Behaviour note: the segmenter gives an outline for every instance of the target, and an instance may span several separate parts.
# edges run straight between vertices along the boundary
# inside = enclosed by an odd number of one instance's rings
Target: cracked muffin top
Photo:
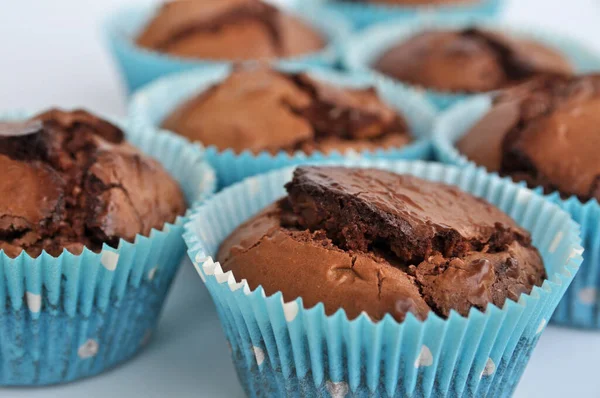
[[[584,201],[594,198],[600,200],[600,161],[598,157],[596,141],[600,144],[600,74],[573,77],[551,76],[536,79],[499,94],[489,112],[465,134],[457,144],[458,150],[477,163],[519,181],[526,181],[530,187],[543,187],[546,193],[558,191],[565,197],[575,195]]]
[[[350,149],[359,150],[373,150],[381,148],[401,147],[412,141],[404,118],[379,98],[375,88],[355,89],[341,88],[315,80],[305,73],[289,74],[277,71],[261,65],[245,66],[236,68],[229,77],[181,105],[163,121],[163,127],[176,132],[194,141],[199,141],[208,146],[214,145],[220,150],[230,149],[237,153],[247,150],[255,154],[264,151],[276,153],[282,150],[288,152],[301,151],[311,153],[317,150],[326,153],[336,150],[342,152]]]
[[[115,126],[83,110],[69,112],[53,109],[21,122],[0,122],[0,168],[3,173],[0,183],[0,247],[9,257],[16,257],[24,250],[34,258],[45,251],[54,256],[60,255],[64,249],[79,255],[84,247],[99,252],[104,242],[116,248],[120,238],[133,242],[137,234],[148,235],[152,228],[162,229],[166,222],[172,222],[186,210],[186,202],[176,181],[170,177],[160,164],[146,156],[125,141],[123,132]]]
[[[318,51],[324,48],[326,43],[322,36],[299,19],[287,14],[268,4],[258,0],[174,0],[164,4],[140,34],[136,42],[140,47],[180,57],[225,60],[246,60],[269,59],[297,56]]]
[[[235,230],[222,244],[217,255],[224,271],[232,271],[238,282],[245,278],[252,289],[262,285],[268,295],[281,291],[287,302],[301,296],[307,309],[323,302],[327,314],[332,314],[342,307],[351,320],[365,311],[373,320],[380,320],[388,313],[401,322],[409,311],[420,319],[425,319],[431,311],[446,318],[452,310],[466,316],[471,308],[485,309],[489,302],[502,307],[506,299],[517,300],[521,293],[529,293],[535,285],[540,286],[546,276],[542,259],[531,243],[531,236],[498,208],[455,187],[376,169],[353,169],[330,167],[299,167],[287,187],[288,195],[265,209]]]
[[[472,93],[492,91],[510,86],[540,74],[549,73],[571,74],[573,69],[565,57],[553,49],[532,40],[511,37],[502,33],[475,28],[471,28],[456,31],[446,30],[427,31],[420,33],[392,47],[375,62],[374,69],[404,82],[439,91]]]

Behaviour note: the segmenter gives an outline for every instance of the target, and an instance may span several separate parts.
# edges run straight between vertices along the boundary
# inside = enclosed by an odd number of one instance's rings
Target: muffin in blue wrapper
[[[395,45],[404,42],[419,33],[430,31],[445,30],[458,30],[467,28],[476,27],[498,32],[506,32],[509,37],[534,41],[562,55],[571,65],[575,72],[582,73],[597,70],[600,66],[600,57],[583,43],[555,32],[550,32],[528,27],[487,21],[475,18],[433,18],[399,24],[395,23],[385,23],[374,26],[350,37],[342,47],[342,62],[347,69],[357,71],[375,71],[373,64],[384,54]],[[478,94],[457,91],[453,92],[441,91],[404,83],[394,79],[399,84],[410,86],[422,92],[438,109],[443,110],[462,100]]]
[[[220,150],[214,146],[207,147],[206,154],[208,161],[216,170],[219,186],[225,187],[246,177],[277,168],[317,161],[332,161],[355,156],[401,159],[426,160],[432,156],[429,138],[436,112],[428,102],[410,89],[399,87],[369,74],[354,73],[346,74],[326,69],[287,64],[278,66],[280,70],[286,72],[306,72],[319,81],[342,87],[375,87],[382,99],[402,116],[407,121],[408,127],[415,141],[399,148],[382,149],[374,151],[349,151],[342,154],[336,151],[327,154],[317,151],[310,154],[299,151],[292,154],[284,151],[274,154],[265,151],[255,154],[247,150],[237,154],[232,150]],[[164,78],[135,93],[130,104],[130,115],[132,122],[142,128],[157,126],[183,102],[225,79],[231,72],[231,66],[220,66],[181,74]]]
[[[404,322],[398,323],[388,314],[380,322],[373,322],[364,314],[350,321],[342,309],[327,317],[323,303],[306,310],[301,298],[285,303],[280,292],[267,297],[261,286],[252,291],[245,280],[238,281],[232,272],[223,272],[221,265],[213,260],[221,243],[234,229],[273,201],[285,195],[284,185],[291,180],[293,170],[288,168],[249,178],[223,191],[193,211],[184,236],[189,248],[189,255],[212,296],[232,351],[232,357],[242,384],[249,396],[319,396],[478,397],[482,396],[509,397],[515,388],[540,335],[582,261],[579,229],[566,212],[523,187],[474,167],[460,168],[433,163],[380,160],[345,161],[345,166],[378,168],[457,185],[463,190],[486,199],[506,212],[532,234],[534,244],[541,252],[549,278],[539,287],[534,287],[530,295],[522,294],[518,302],[507,300],[502,309],[490,304],[484,313],[473,308],[466,318],[453,311],[446,320],[432,313],[422,322],[409,313]]]
[[[226,61],[206,59],[184,58],[169,55],[143,48],[137,45],[135,41],[138,35],[155,14],[157,10],[157,5],[132,7],[120,10],[110,17],[106,24],[106,29],[109,47],[126,84],[127,89],[131,92],[148,83],[162,76],[186,70],[209,66],[230,64]],[[350,24],[340,15],[335,12],[311,7],[286,7],[284,11],[307,23],[323,36],[327,41],[326,46],[320,51],[283,59],[281,60],[299,62],[310,65],[333,65],[337,63],[339,56],[339,44],[351,31]]]
[[[351,21],[355,29],[362,29],[378,23],[386,22],[391,20],[402,21],[410,21],[419,18],[429,18],[433,17],[448,18],[465,17],[469,16],[482,18],[499,16],[507,0],[482,0],[475,3],[467,4],[427,5],[422,5],[418,6],[369,3],[365,1],[359,2],[336,0],[310,0],[316,5],[338,12],[343,15]]]
[[[557,192],[546,195],[546,198],[556,203],[563,209],[568,212],[575,221],[580,224],[585,254],[582,266],[558,307],[552,318],[552,322],[567,326],[596,329],[600,329],[600,304],[597,293],[600,288],[600,233],[598,229],[600,218],[600,206],[596,198],[584,201],[575,196],[563,197]],[[467,166],[473,163],[457,150],[454,144],[489,111],[492,105],[492,98],[488,96],[478,96],[456,105],[441,115],[434,129],[434,151],[436,155],[436,159],[444,163],[462,166]],[[536,192],[543,194],[542,189],[537,187]]]
[[[182,237],[183,227],[186,217],[178,217],[174,223],[166,223],[161,230],[153,229],[148,236],[137,235],[134,243],[120,239],[117,249],[104,244],[100,252],[93,252],[86,247],[80,255],[73,254],[65,249],[56,258],[44,251],[35,259],[23,250],[17,258],[0,251],[0,385],[21,386],[35,386],[68,382],[97,374],[130,358],[147,344],[156,326],[168,290],[185,253],[185,245]],[[115,123],[125,130],[126,139],[146,154],[157,159],[180,185],[190,206],[210,196],[215,188],[215,173],[205,161],[202,150],[184,139],[169,133],[135,132],[124,123]],[[31,115],[22,111],[0,116],[3,122],[27,119]]]

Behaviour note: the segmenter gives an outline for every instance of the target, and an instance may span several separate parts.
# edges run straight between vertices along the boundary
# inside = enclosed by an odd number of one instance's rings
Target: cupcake
[[[422,321],[432,311],[442,317],[448,317],[453,310],[467,317],[472,307],[484,310],[490,302],[501,308],[507,299],[517,301],[522,293],[528,294],[534,286],[541,286],[546,276],[542,260],[537,250],[532,246],[530,234],[494,206],[454,187],[383,170],[315,167],[301,167],[295,171],[292,181],[286,185],[288,195],[238,227],[222,244],[217,255],[224,272],[231,271],[237,279],[245,279],[252,290],[261,285],[268,296],[281,291],[286,302],[302,297],[306,309],[323,302],[326,314],[331,315],[342,307],[350,320],[364,312],[374,321],[382,320],[387,313],[401,323],[409,312]]]
[[[600,165],[594,149],[597,113],[600,108],[600,75],[585,75],[569,78],[559,76],[536,79],[520,87],[504,92],[496,97],[489,111],[456,142],[458,151],[477,164],[485,166],[488,170],[511,176],[514,180],[524,181],[531,187],[542,187],[546,193],[558,192],[565,198],[575,195],[582,201],[593,199],[600,200]]]
[[[546,73],[556,73],[571,74],[572,67],[567,59],[557,51],[535,41],[510,37],[502,33],[473,28],[457,30],[435,30],[422,32],[390,48],[373,65],[374,69],[388,76],[409,84],[439,91],[477,93],[497,90],[514,84],[534,76]]]
[[[555,322],[566,325],[591,328],[600,328],[598,315],[600,311],[596,293],[599,287],[597,279],[600,247],[597,243],[597,221],[600,216],[600,191],[598,187],[600,164],[594,151],[597,129],[596,125],[597,114],[600,109],[600,75],[582,75],[573,77],[551,76],[534,80],[490,98],[479,98],[458,106],[442,118],[437,129],[437,145],[440,158],[445,162],[464,163],[470,161],[518,181],[523,181],[533,188],[538,188],[571,213],[572,217],[582,225],[584,244],[587,255],[581,270],[553,318]],[[465,118],[467,114],[472,115],[462,124],[454,124],[450,119]],[[450,140],[455,140],[456,149],[452,147]]]
[[[306,23],[299,19],[283,12],[271,5],[257,0],[212,0],[199,3],[192,0],[176,0],[164,4],[136,39],[136,44],[140,47],[178,57],[223,60],[248,60],[280,58],[298,56],[323,50],[327,40]]]
[[[414,141],[428,132],[434,111],[413,93],[403,92],[367,76],[356,76],[296,67],[274,69],[260,64],[247,64],[224,70],[214,70],[213,74],[198,72],[185,78],[167,79],[139,93],[134,99],[131,108],[132,118],[141,124],[158,125],[207,146],[212,164],[216,167],[221,185],[226,186],[249,175],[281,166],[323,159],[330,159],[354,153],[392,157],[407,156],[422,158],[429,156],[426,143]]]
[[[306,7],[302,13],[280,9],[260,0],[213,0],[200,2],[191,0],[172,0],[148,13],[135,28],[130,28],[131,24],[138,21],[133,16],[134,12],[124,13],[116,18],[109,28],[117,59],[121,64],[130,88],[136,88],[164,74],[207,63],[224,63],[236,61],[299,59],[303,61],[327,64],[335,62],[336,54],[333,45],[338,35],[347,32],[346,25],[326,12],[323,16]],[[320,17],[327,18],[327,24],[321,21]],[[136,73],[134,69],[144,67]]]
[[[2,359],[3,372],[0,377],[1,385],[38,385],[64,382],[95,374],[128,358],[138,350],[155,325],[166,293],[182,257],[181,224],[188,204],[210,191],[209,172],[197,149],[186,149],[178,138],[159,134],[145,137],[149,145],[160,145],[165,156],[178,150],[180,161],[168,161],[167,166],[178,173],[174,176],[157,160],[145,154],[126,140],[125,132],[119,127],[84,110],[67,111],[52,109],[29,118],[1,121],[0,126],[0,166],[4,172],[0,188],[4,198],[0,203],[0,268],[3,274],[2,295],[5,310],[0,317],[0,323],[11,330],[2,332],[1,345],[11,348]],[[184,167],[199,176],[184,179],[179,167]],[[193,194],[186,198],[182,187],[188,184],[198,187],[184,189]]]
[[[510,87],[535,77],[547,74],[562,74],[568,76],[578,71],[595,69],[600,66],[600,59],[577,43],[563,37],[537,32],[520,32],[509,27],[484,23],[470,22],[434,21],[410,24],[403,27],[381,25],[357,36],[346,47],[346,64],[351,69],[369,69],[402,83],[422,90],[442,109],[470,95],[491,92]]]
[[[81,109],[71,112],[53,109],[22,122],[5,122],[0,125],[0,166],[5,172],[1,190],[5,199],[0,214],[0,250],[10,257],[15,258],[23,251],[36,258],[44,251],[57,258],[64,250],[80,255],[84,247],[99,253],[104,244],[116,248],[121,239],[132,242],[138,234],[147,236],[153,228],[160,229],[167,223],[172,223],[187,210],[184,196],[178,184],[158,162],[146,156],[125,141],[123,130]]]
[[[309,396],[510,396],[544,327],[582,260],[576,226],[565,212],[526,189],[475,168],[460,169],[436,164],[362,160],[345,164],[361,168],[318,166],[274,171],[236,184],[195,210],[184,234],[190,255],[215,302],[229,342],[238,374],[248,395]]]
[[[502,11],[505,0],[308,0],[320,6],[340,13],[347,17],[358,30],[382,22],[394,20],[399,22],[403,22],[435,16],[440,18],[471,17],[494,17]]]
[[[309,154],[318,151],[328,154],[333,151],[344,152],[350,149],[358,151],[365,150],[400,148],[412,141],[406,121],[381,99],[373,87],[362,89],[341,88],[316,80],[306,73],[286,74],[268,67],[245,66],[235,70],[223,81],[182,104],[163,121],[162,127],[209,146],[214,146],[221,151],[230,149],[238,154],[247,150],[254,154],[265,151],[270,153],[302,151]]]

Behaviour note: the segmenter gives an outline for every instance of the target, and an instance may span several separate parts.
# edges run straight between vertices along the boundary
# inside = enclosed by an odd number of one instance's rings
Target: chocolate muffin
[[[596,143],[600,144],[600,75],[587,75],[574,77],[552,76],[536,79],[497,96],[490,111],[461,138],[457,145],[459,151],[475,162],[501,174],[511,176],[518,181],[526,181],[530,187],[542,186],[547,193],[558,191],[564,196],[577,195],[581,200],[600,199],[600,160],[598,156]]]
[[[447,318],[452,310],[466,316],[471,308],[485,309],[489,302],[501,307],[507,299],[517,300],[521,293],[529,293],[534,285],[541,285],[546,276],[541,256],[531,244],[530,235],[499,209],[484,201],[450,186],[381,170],[319,167],[300,167],[295,171],[293,179],[287,186],[288,196],[270,206],[236,229],[221,245],[217,257],[225,271],[232,271],[238,282],[246,278],[251,288],[262,286],[269,295],[281,290],[286,302],[301,296],[307,309],[322,302],[328,315],[343,308],[351,319],[365,311],[374,321],[381,319],[388,313],[401,322],[410,311],[419,319],[425,319],[430,311]]]
[[[152,50],[180,57],[222,60],[243,60],[268,59],[297,56],[321,50],[326,45],[323,37],[306,24],[268,4],[257,0],[174,0],[163,5],[152,20],[137,38],[137,45]]]
[[[448,92],[461,92],[474,93],[491,91],[507,87],[540,74],[550,73],[571,74],[572,68],[567,59],[554,50],[534,41],[510,37],[505,34],[474,28],[456,31],[446,30],[427,31],[420,33],[394,46],[382,55],[374,64],[375,69],[398,80],[429,89]]]
[[[254,153],[265,151],[276,153],[282,150],[290,152],[299,151],[311,153],[317,150],[327,153],[336,150],[342,152],[349,149],[360,150],[370,150],[403,146],[411,140],[406,123],[403,118],[381,100],[374,89],[344,89],[320,82],[303,73],[295,74],[286,74],[261,66],[246,66],[233,71],[227,79],[181,105],[163,123],[163,127],[209,146],[213,145],[220,150],[232,149],[236,153],[248,150]]]
[[[85,247],[98,252],[104,243],[116,248],[120,238],[133,242],[137,234],[148,235],[152,228],[162,229],[166,222],[172,222],[187,209],[184,198],[178,185],[157,162],[145,156],[125,141],[123,132],[117,127],[83,110],[69,112],[53,109],[22,122],[0,122],[0,169],[4,172],[0,181],[0,247],[9,257],[16,257],[24,250],[32,256],[39,256],[43,250],[56,257],[65,249],[78,255]]]

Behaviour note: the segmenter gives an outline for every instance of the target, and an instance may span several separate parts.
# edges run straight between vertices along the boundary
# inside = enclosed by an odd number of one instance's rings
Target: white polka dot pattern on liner
[[[487,363],[486,361],[485,367],[481,374],[481,377],[484,377],[492,375],[495,371],[496,370],[496,366],[492,359],[490,358],[488,358]]]
[[[107,250],[103,250],[101,256],[101,263],[106,269],[110,271],[114,271],[116,269],[118,262],[119,258],[118,254],[112,251]]]
[[[86,359],[91,358],[97,355],[99,347],[99,346],[96,340],[92,339],[88,339],[83,345],[79,347],[78,352],[78,356],[82,359]]]
[[[594,287],[591,287],[582,289],[578,292],[578,296],[579,300],[582,304],[588,305],[592,305],[596,303],[597,295],[597,291]]]
[[[148,280],[154,280],[154,278],[156,275],[156,271],[158,268],[158,264],[157,266],[153,268],[149,271],[148,272]]]
[[[247,181],[247,183],[249,187],[250,194],[253,196],[256,196],[260,191],[261,186],[260,185],[259,180],[256,178],[249,178]]]
[[[156,272],[158,268],[158,266],[156,266],[149,270],[148,274],[148,278],[151,282],[153,280],[156,274]]]
[[[349,392],[349,387],[347,383],[345,382],[337,382],[327,381],[326,384],[326,388],[332,398],[344,398]]]
[[[549,252],[551,253],[555,253],[559,245],[562,240],[563,236],[563,232],[561,231],[559,231],[554,238],[549,248]]]
[[[39,294],[35,294],[30,292],[26,292],[26,299],[27,305],[30,311],[35,313],[40,312],[42,304],[41,295]]]
[[[425,345],[423,345],[421,349],[421,351],[417,358],[415,362],[415,366],[416,368],[423,367],[427,367],[432,365],[433,363],[433,356],[429,348]]]
[[[287,322],[292,322],[296,317],[299,311],[299,307],[296,301],[292,301],[287,303],[284,302],[282,297],[281,301],[283,308],[285,318]]]
[[[541,333],[544,329],[547,323],[547,320],[543,318],[539,325],[537,330],[536,333],[537,334]]]
[[[531,199],[533,195],[533,193],[524,189],[522,189],[518,191],[515,199],[518,204],[524,204],[528,203]]]
[[[254,346],[252,347],[254,354],[255,358],[258,365],[259,367],[264,362],[265,358],[265,354],[263,350],[259,347]]]
[[[199,192],[202,192],[206,190],[207,188],[208,187],[213,184],[216,178],[214,174],[208,173],[206,173],[206,174],[203,181],[199,184]]]

